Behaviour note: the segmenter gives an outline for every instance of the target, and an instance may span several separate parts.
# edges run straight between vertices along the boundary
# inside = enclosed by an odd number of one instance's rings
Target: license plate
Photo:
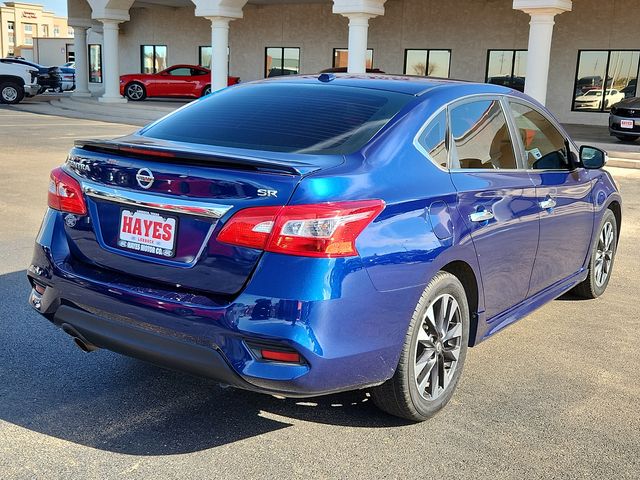
[[[620,124],[621,128],[629,129],[633,129],[635,125],[635,122],[632,120],[621,120]]]
[[[173,257],[175,254],[175,245],[177,234],[177,222],[176,218],[170,217],[164,217],[157,213],[139,210],[132,210],[122,209],[121,214],[118,242],[119,247],[143,253],[158,255],[166,257]]]

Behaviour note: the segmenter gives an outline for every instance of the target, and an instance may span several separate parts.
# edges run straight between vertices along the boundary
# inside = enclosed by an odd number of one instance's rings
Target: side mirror
[[[604,150],[594,147],[583,145],[580,149],[580,160],[584,168],[589,169],[599,169],[605,166],[608,158],[607,154]]]

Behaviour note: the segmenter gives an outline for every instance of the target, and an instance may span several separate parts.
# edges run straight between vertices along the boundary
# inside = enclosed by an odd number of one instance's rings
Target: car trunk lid
[[[247,207],[285,205],[304,174],[342,163],[342,157],[297,155],[238,151],[149,139],[135,135],[117,140],[78,141],[66,162],[66,169],[79,178],[86,200],[89,214],[84,220],[64,222],[71,251],[76,261],[169,285],[214,294],[233,295],[242,289],[262,254],[259,250],[228,245],[217,241],[217,235],[224,224],[235,212]]]

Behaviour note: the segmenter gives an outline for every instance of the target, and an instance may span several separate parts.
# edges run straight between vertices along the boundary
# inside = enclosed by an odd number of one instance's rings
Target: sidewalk
[[[102,104],[94,97],[73,97],[68,94],[59,94],[55,95],[40,95],[25,100],[12,108],[33,113],[99,121],[140,126],[144,126],[168,114],[189,102],[189,100],[177,99],[169,99],[147,100],[143,102],[131,102],[120,104]]]
[[[58,95],[40,95],[24,101],[13,108],[34,113],[43,114],[140,126],[144,126],[168,114],[189,102],[189,100],[161,99],[147,100],[143,102],[130,102],[123,104],[102,104],[94,97],[83,98],[71,97],[68,93]],[[578,145],[586,144],[601,148],[609,153],[609,166],[640,169],[640,141],[633,143],[625,143],[609,135],[608,128],[604,126],[598,126],[566,124],[565,128]]]

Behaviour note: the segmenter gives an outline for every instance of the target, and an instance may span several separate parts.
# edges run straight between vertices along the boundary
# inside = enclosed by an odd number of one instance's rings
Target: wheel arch
[[[440,269],[455,276],[462,284],[465,290],[466,295],[469,308],[470,316],[469,346],[473,346],[476,342],[478,323],[479,295],[479,283],[473,268],[467,263],[463,261],[457,260],[449,263]]]
[[[125,90],[132,84],[136,83],[141,85],[145,90],[146,92],[147,86],[143,81],[142,81],[138,79],[131,79],[125,83]]]
[[[612,211],[615,217],[617,226],[617,235],[616,242],[618,242],[620,237],[621,226],[622,218],[622,211],[621,204],[616,200],[612,200],[607,207],[608,209]]]
[[[25,82],[23,78],[19,76],[9,75],[4,74],[6,75],[0,75],[0,83],[7,82],[12,82],[16,83],[21,86],[25,86]]]

